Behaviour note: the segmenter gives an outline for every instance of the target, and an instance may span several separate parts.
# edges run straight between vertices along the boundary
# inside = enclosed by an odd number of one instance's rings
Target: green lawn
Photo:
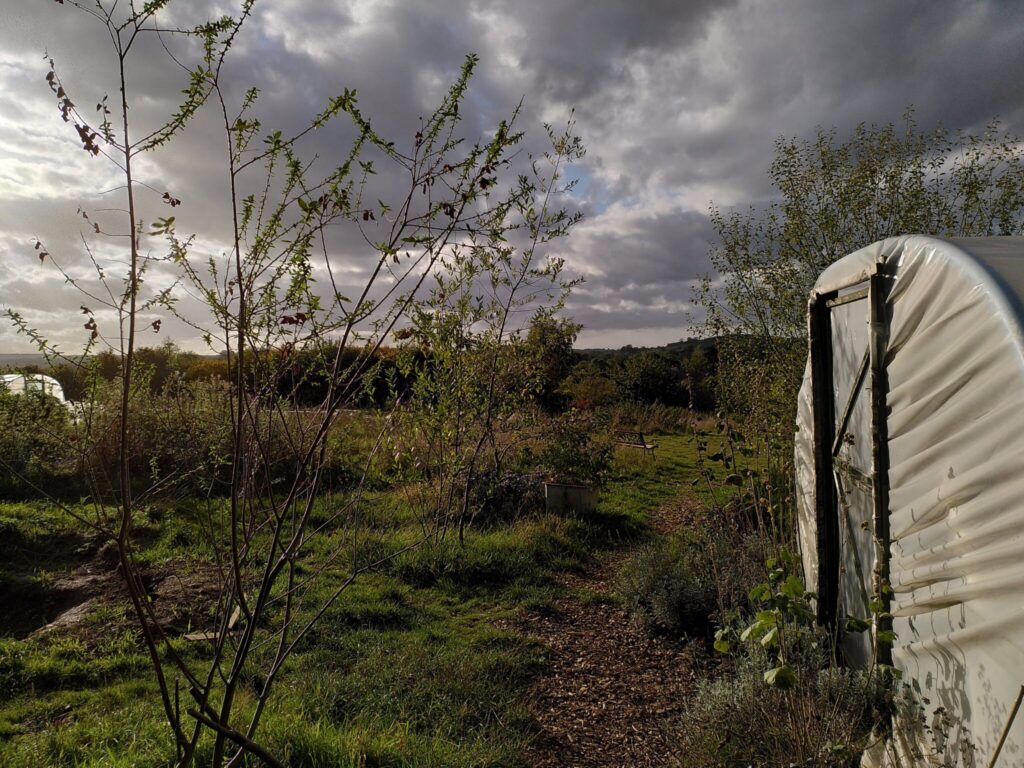
[[[605,549],[647,536],[649,511],[679,495],[698,493],[691,485],[697,456],[692,437],[661,435],[656,459],[621,449],[597,514],[586,518],[561,518],[541,514],[470,530],[464,549],[454,543],[411,550],[377,572],[362,577],[334,604],[292,658],[279,681],[258,737],[272,752],[295,766],[516,766],[532,732],[522,693],[543,659],[543,649],[499,626],[522,607],[543,608],[559,595],[558,573],[584,568]],[[47,640],[0,638],[0,765],[168,766],[174,753],[141,649],[115,607],[104,606],[86,619],[86,640],[66,636]],[[27,582],[44,585],[64,566],[78,564],[81,535],[61,512],[36,504],[0,504],[1,589],[23,588]],[[155,564],[198,556],[189,543],[196,512],[184,504],[143,521],[146,559]],[[375,522],[363,545],[385,549],[410,540],[418,528],[394,491],[380,490],[369,495],[367,517]],[[309,604],[327,595],[343,572],[340,567],[321,578]],[[179,641],[183,653],[199,661],[203,647]],[[241,694],[241,711],[252,704]]]

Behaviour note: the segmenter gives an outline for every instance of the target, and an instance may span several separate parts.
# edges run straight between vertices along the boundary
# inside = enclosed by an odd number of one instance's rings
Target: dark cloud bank
[[[471,51],[482,60],[470,96],[466,135],[476,139],[524,97],[522,125],[533,134],[529,147],[538,148],[542,121],[562,121],[573,107],[589,151],[581,166],[577,201],[587,218],[559,251],[585,280],[569,310],[586,328],[585,345],[659,344],[690,334],[692,283],[708,269],[706,256],[713,234],[707,216],[708,204],[745,205],[770,195],[765,174],[776,136],[809,136],[819,124],[847,131],[859,121],[896,121],[909,103],[915,105],[920,125],[977,129],[997,115],[1015,133],[1024,133],[1024,96],[1018,80],[1024,58],[1024,5],[1008,2],[758,2],[567,0],[400,2],[324,0],[261,0],[230,65],[233,82],[262,88],[261,110],[268,124],[294,129],[344,87],[359,89],[363,111],[389,136],[410,136]],[[44,50],[55,57],[70,88],[89,95],[113,92],[109,63],[95,55],[103,46],[102,30],[65,5],[0,0],[0,302],[24,311],[58,337],[68,337],[66,317],[78,300],[32,260],[31,239],[41,235],[72,264],[79,249],[77,206],[102,207],[99,191],[117,182],[80,151],[56,112],[44,81]],[[144,170],[157,188],[187,189],[181,225],[218,235],[224,179],[214,154],[220,140],[213,122],[199,121],[172,153],[155,158]],[[139,110],[168,110],[180,86],[180,76],[155,46],[132,65],[132,88],[155,96]],[[340,130],[317,137],[308,149],[327,155],[345,144]],[[25,345],[5,329],[0,334],[2,351],[21,351]],[[182,18],[202,9],[197,0],[178,5]],[[186,330],[169,325],[179,339],[189,342]]]

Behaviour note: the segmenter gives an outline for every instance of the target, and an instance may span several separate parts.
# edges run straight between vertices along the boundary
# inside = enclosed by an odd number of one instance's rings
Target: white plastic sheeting
[[[0,379],[0,386],[15,394],[22,394],[37,392],[48,394],[56,398],[61,402],[65,402],[63,390],[59,382],[52,377],[40,374],[1,374]]]
[[[889,295],[890,333],[886,363],[888,382],[889,515],[893,627],[896,635],[892,661],[929,711],[944,707],[955,723],[947,746],[947,760],[968,740],[976,748],[973,765],[988,765],[1024,680],[1024,350],[1021,307],[1024,294],[1024,238],[977,238],[958,240],[910,236],[884,240],[839,260],[820,276],[814,291],[822,295],[866,281],[881,261],[894,278]],[[796,461],[801,548],[808,584],[816,584],[818,571],[815,519],[813,407],[809,363],[798,405]],[[842,411],[868,336],[866,300],[833,308],[833,372],[836,412]],[[869,526],[844,537],[840,514],[840,611],[864,611],[856,591],[871,593],[871,567],[867,564],[860,577],[852,566],[858,557],[871,557],[871,491],[852,500],[851,522]],[[871,473],[869,376],[849,424],[852,440],[846,460]],[[999,766],[1024,766],[1024,711],[1017,716],[999,758]],[[902,723],[903,765],[914,764],[907,752],[910,742],[927,753],[933,741]]]

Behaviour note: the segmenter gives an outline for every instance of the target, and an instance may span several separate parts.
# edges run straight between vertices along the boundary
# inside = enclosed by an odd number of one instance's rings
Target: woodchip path
[[[699,681],[711,663],[703,642],[652,636],[634,623],[627,612],[610,599],[610,582],[629,550],[610,553],[591,573],[564,578],[574,596],[557,600],[553,612],[527,614],[517,624],[519,631],[542,642],[548,650],[548,664],[532,685],[530,707],[540,732],[527,758],[537,768],[561,768],[627,766],[640,768],[673,765],[672,721],[678,718]],[[665,534],[680,524],[686,516],[685,504],[677,502],[654,513],[654,527]]]

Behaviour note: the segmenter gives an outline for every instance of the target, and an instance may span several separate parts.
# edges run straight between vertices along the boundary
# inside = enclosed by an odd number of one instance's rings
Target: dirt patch
[[[0,583],[0,636],[21,638],[59,633],[73,634],[88,645],[94,640],[101,640],[107,632],[131,628],[135,623],[129,619],[130,603],[128,591],[112,553],[105,547],[96,551],[89,562],[48,580],[35,577],[11,578]],[[157,621],[173,637],[190,631],[212,629],[222,581],[218,571],[209,564],[178,564],[143,569],[141,576]],[[123,609],[104,612],[101,620],[96,620],[98,609],[111,606]]]
[[[223,583],[222,575],[216,567],[206,564],[198,564],[168,568],[159,575],[151,592],[156,618],[167,633],[174,635],[197,631],[208,631],[214,629],[216,610]]]
[[[8,581],[0,586],[0,616],[4,617],[0,634],[17,638],[23,638],[55,622],[59,622],[69,613],[92,601],[104,591],[106,584],[110,579],[108,575],[85,569],[47,583],[31,578]]]
[[[595,599],[567,598],[557,601],[551,613],[524,615],[512,628],[545,644],[550,660],[530,691],[530,709],[540,732],[527,757],[536,768],[561,768],[619,766],[651,767],[668,765],[673,760],[673,738],[665,727],[681,714],[689,697],[714,663],[703,642],[652,636],[636,625],[628,613],[608,598],[610,582],[630,549],[610,553],[592,573],[564,578],[565,585],[577,592],[597,594]],[[665,534],[692,520],[694,505],[680,502],[659,509],[651,521],[658,532]]]

